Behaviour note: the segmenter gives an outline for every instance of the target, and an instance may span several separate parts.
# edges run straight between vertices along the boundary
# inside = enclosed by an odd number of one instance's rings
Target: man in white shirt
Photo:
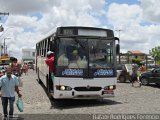
[[[6,70],[6,75],[3,75],[0,79],[0,96],[2,100],[3,112],[5,117],[7,117],[8,116],[8,112],[7,107],[8,107],[8,103],[9,101],[10,108],[9,113],[9,117],[10,115],[12,118],[14,110],[15,94],[15,90],[20,98],[22,95],[20,94],[18,86],[19,84],[18,80],[16,76],[12,74],[12,70],[11,67],[7,67]]]

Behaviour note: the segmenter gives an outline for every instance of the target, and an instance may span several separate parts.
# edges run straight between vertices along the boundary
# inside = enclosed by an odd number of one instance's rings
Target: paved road
[[[15,105],[15,114],[96,114],[100,113],[107,114],[111,113],[116,114],[120,113],[123,114],[140,114],[138,113],[147,114],[155,113],[159,114],[160,112],[160,87],[154,86],[156,85],[146,86],[142,86],[141,88],[137,88],[131,87],[131,83],[119,83],[117,84],[117,88],[115,92],[116,93],[114,98],[110,98],[101,100],[61,100],[57,101],[49,99],[43,88],[44,87],[37,83],[37,77],[35,71],[31,70],[29,70],[29,75],[27,76],[23,76],[23,87],[21,88],[23,96],[24,106],[24,112],[22,113],[18,112],[18,111]],[[2,109],[1,102],[0,100],[0,113],[2,113]]]

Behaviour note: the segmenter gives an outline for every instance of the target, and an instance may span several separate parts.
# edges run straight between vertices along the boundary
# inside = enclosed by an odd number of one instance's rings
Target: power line
[[[0,12],[0,15],[5,15],[3,16],[8,15],[9,17],[9,11],[8,13],[6,12]],[[0,19],[1,21],[1,16]]]
[[[2,12],[4,13],[0,12],[0,15],[8,15],[9,17],[9,11],[8,13],[4,12]]]

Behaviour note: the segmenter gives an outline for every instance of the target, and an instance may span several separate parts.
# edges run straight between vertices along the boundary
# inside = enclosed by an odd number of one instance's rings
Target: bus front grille
[[[88,87],[75,87],[74,90],[79,91],[99,91],[103,88],[99,87],[92,87],[86,86]]]

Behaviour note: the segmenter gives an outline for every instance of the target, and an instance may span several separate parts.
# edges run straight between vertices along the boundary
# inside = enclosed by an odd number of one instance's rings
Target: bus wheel
[[[38,83],[41,84],[42,84],[42,83],[41,79],[38,79]]]
[[[126,80],[124,76],[120,76],[119,79],[120,83],[124,83]]]
[[[51,93],[49,93],[47,94],[49,99],[51,100],[55,100],[54,99]]]

